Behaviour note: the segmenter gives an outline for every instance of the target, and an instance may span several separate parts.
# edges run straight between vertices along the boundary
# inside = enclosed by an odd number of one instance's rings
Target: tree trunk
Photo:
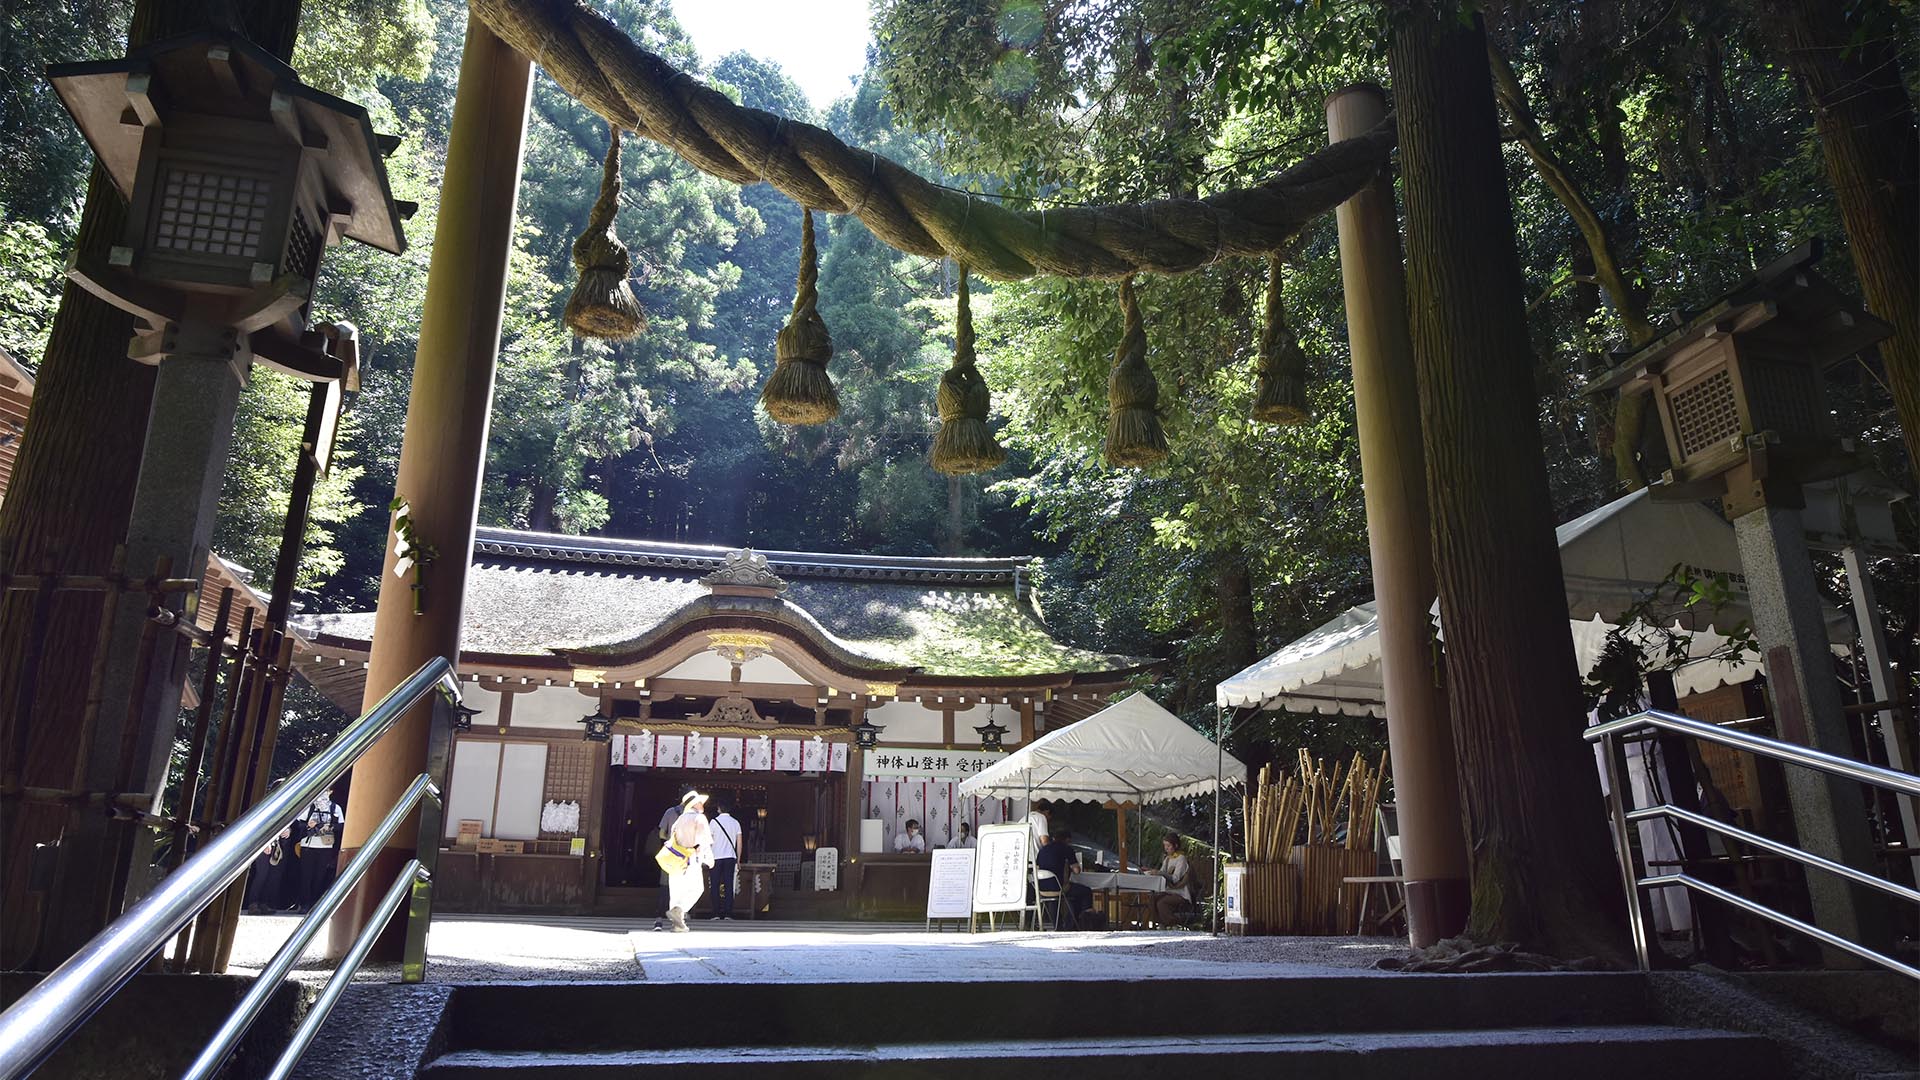
[[[1551,148],[1527,100],[1519,78],[1503,54],[1489,43],[1488,54],[1495,93],[1511,117],[1520,141],[1543,180],[1571,216],[1589,252],[1593,275],[1606,291],[1630,343],[1637,348],[1654,337],[1643,291],[1634,287],[1623,268],[1610,232],[1567,166]],[[1630,492],[1645,486],[1647,481],[1638,459],[1638,446],[1645,419],[1645,395],[1619,396],[1613,419],[1614,441],[1611,447],[1617,480]]]
[[[1401,24],[1390,48],[1405,191],[1409,320],[1416,360],[1434,532],[1434,555],[1472,876],[1471,935],[1483,941],[1512,941],[1561,955],[1624,956],[1620,886],[1608,841],[1593,758],[1580,737],[1584,719],[1537,416],[1518,258],[1482,27],[1420,11]]]
[[[1906,21],[1882,3],[1839,4],[1831,0],[1767,0],[1762,5],[1764,25],[1808,97],[1867,308],[1893,325],[1893,336],[1879,346],[1912,468],[1920,476],[1920,137],[1900,66],[1898,32]],[[1847,9],[1851,7],[1859,20],[1850,22]]]
[[[99,574],[108,571],[113,550],[125,537],[147,426],[154,371],[127,358],[133,318],[68,283],[38,373],[34,398],[8,497],[0,508],[0,561],[10,573],[36,573],[45,565],[67,574]],[[80,596],[55,603],[43,637],[34,695],[17,759],[14,738],[0,743],[0,772],[26,786],[65,788],[70,784],[97,633],[100,602]],[[64,807],[9,801],[0,815],[0,911],[0,967],[51,966],[63,956],[34,957],[44,896],[29,889],[28,873],[36,844],[56,842],[69,813]],[[90,179],[77,244],[80,250],[101,254],[122,238],[127,205],[97,165]],[[35,607],[30,594],[14,594],[0,609],[0,672],[7,672],[8,693],[0,697],[0,709],[12,714]],[[207,26],[206,5],[186,0],[137,0],[128,36],[135,45]],[[300,0],[265,0],[245,6],[245,30],[263,47],[284,58],[291,57]],[[128,572],[143,577],[152,567],[127,567]]]
[[[528,525],[528,529],[535,532],[553,532],[553,513],[557,498],[557,490],[551,482],[537,478],[532,482]]]
[[[965,549],[965,491],[962,478],[957,476],[947,476],[947,507],[945,536],[942,546],[943,553],[950,556],[960,555]]]
[[[1237,546],[1221,553],[1216,584],[1217,616],[1221,628],[1219,665],[1227,674],[1243,670],[1257,660],[1255,617],[1250,573],[1245,552]]]

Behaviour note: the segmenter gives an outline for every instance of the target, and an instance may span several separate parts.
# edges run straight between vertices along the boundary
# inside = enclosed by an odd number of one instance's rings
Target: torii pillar
[[[1419,948],[1462,932],[1469,912],[1468,862],[1451,728],[1445,695],[1438,681],[1429,615],[1437,595],[1415,369],[1409,334],[1397,217],[1390,174],[1384,171],[1336,211],[1371,562],[1380,633],[1381,667],[1410,941]],[[1326,102],[1330,143],[1361,136],[1386,117],[1384,94],[1377,86],[1359,84],[1335,92]]]
[[[372,705],[435,655],[458,660],[465,584],[474,537],[532,83],[531,63],[469,14],[395,492],[409,502],[415,531],[439,553],[422,575],[421,610],[416,614],[412,574],[397,577],[391,527],[383,567],[363,709]],[[427,766],[430,701],[406,717],[354,767],[339,857],[343,868],[405,789]],[[416,828],[405,824],[331,922],[329,953],[337,957],[346,951],[413,850]],[[398,960],[404,919],[396,919],[373,953],[376,958]]]

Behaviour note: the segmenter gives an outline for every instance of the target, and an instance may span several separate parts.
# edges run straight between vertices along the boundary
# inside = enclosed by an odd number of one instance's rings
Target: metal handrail
[[[1609,785],[1607,800],[1615,846],[1628,903],[1630,929],[1640,969],[1650,970],[1650,947],[1639,893],[1643,890],[1681,886],[1919,980],[1920,969],[1864,945],[1682,872],[1641,877],[1636,873],[1630,825],[1662,818],[1709,830],[1737,841],[1920,906],[1920,892],[1898,883],[1665,802],[1629,811],[1619,743],[1622,735],[1659,731],[1701,739],[1785,764],[1803,767],[1920,799],[1920,777],[1791,743],[1739,731],[1661,710],[1648,711],[1596,725],[1583,732],[1589,743],[1605,743],[1604,763]]]
[[[427,772],[407,790],[419,807],[423,835],[430,834],[404,878],[412,882],[414,905],[410,918],[403,978],[414,982],[423,974],[425,930],[431,902],[430,882],[417,880],[421,872],[430,876],[441,822],[437,795],[430,795],[433,776],[443,775],[452,725],[447,711],[461,698],[451,662],[436,656],[398,685],[319,754],[164,879],[149,894],[95,936],[0,1015],[0,1080],[17,1080],[37,1068],[180,931],[248,869],[258,852],[292,822],[409,712],[437,689]],[[222,1064],[273,988],[268,971],[286,972],[277,955],[241,1007],[254,1003],[214,1065]],[[356,882],[349,874],[365,874],[380,846],[370,840],[326,896],[337,906]],[[384,916],[371,922],[364,936],[369,946],[386,922]],[[310,939],[321,923],[310,916],[301,928]],[[409,810],[396,809],[388,818],[396,829]]]

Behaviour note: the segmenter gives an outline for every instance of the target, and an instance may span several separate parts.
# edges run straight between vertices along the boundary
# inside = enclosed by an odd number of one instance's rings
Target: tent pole
[[[1224,749],[1225,729],[1224,710],[1216,705],[1216,785],[1214,795],[1213,832],[1214,868],[1215,878],[1209,889],[1217,889],[1224,867],[1221,863],[1220,834],[1221,822],[1221,791],[1224,768]],[[1221,914],[1220,910],[1221,898],[1216,891],[1211,919],[1213,936],[1219,936]]]

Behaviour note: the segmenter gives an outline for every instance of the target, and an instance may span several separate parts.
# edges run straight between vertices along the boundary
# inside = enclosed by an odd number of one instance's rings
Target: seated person
[[[1056,928],[1068,928],[1078,923],[1080,915],[1092,908],[1093,900],[1091,891],[1087,886],[1070,881],[1076,866],[1076,856],[1070,844],[1071,831],[1063,826],[1053,828],[1049,842],[1036,854],[1035,865],[1043,888],[1055,887],[1050,878],[1057,882],[1062,894],[1063,903],[1057,908]]]
[[[920,822],[910,818],[906,823],[904,832],[897,835],[894,844],[896,853],[925,853],[927,849],[926,838],[920,831]]]
[[[946,847],[952,848],[974,848],[976,843],[969,824],[963,821],[958,826],[958,831]]]
[[[1192,897],[1191,867],[1182,851],[1182,838],[1176,833],[1168,833],[1163,838],[1163,859],[1159,871],[1165,879],[1165,887],[1152,897],[1153,917],[1156,924],[1169,925],[1178,922],[1180,916],[1190,905]]]

